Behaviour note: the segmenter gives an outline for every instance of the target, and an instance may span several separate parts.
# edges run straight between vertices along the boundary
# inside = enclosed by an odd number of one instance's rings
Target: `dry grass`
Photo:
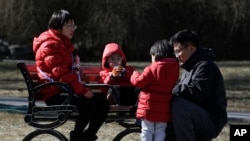
[[[245,111],[250,112],[250,92],[249,94],[250,86],[249,87],[250,79],[250,62],[244,61],[239,62],[217,62],[223,74],[225,80],[225,84],[227,92],[228,102],[228,111]],[[16,68],[15,63],[7,62],[0,62],[0,96],[26,96],[27,93],[23,79],[19,72]],[[30,132],[34,130],[33,128],[24,123],[23,118],[23,114],[5,112],[0,110],[0,131],[1,129],[0,135],[1,141],[20,141],[26,135]],[[102,127],[98,133],[99,141],[111,141],[115,135],[124,129],[115,123],[105,123]],[[214,141],[229,141],[229,124],[238,124],[238,123],[229,122],[220,134]],[[69,132],[73,129],[74,123],[72,122],[68,122],[61,127],[57,129],[68,137]],[[42,135],[34,141],[52,141],[57,139],[51,138],[46,135]],[[134,66],[139,70],[142,70],[147,63],[129,63]],[[131,136],[127,141],[136,140],[140,139],[134,139],[133,140]],[[138,138],[139,134],[132,136]],[[245,122],[240,124],[250,124]],[[89,63],[85,65],[90,65]]]
[[[31,127],[24,123],[23,119],[24,115],[22,114],[11,113],[5,112],[1,112],[0,117],[1,118],[0,125],[0,131],[1,129],[0,135],[1,141],[18,141],[22,140],[23,137],[35,129]],[[111,141],[114,137],[119,131],[123,130],[122,126],[121,128],[117,123],[104,123],[101,129],[98,133],[99,139],[99,141]],[[73,129],[74,123],[73,121],[69,121],[62,126],[56,129],[61,132],[68,138],[69,136],[69,132]],[[31,141],[52,141],[56,140],[55,138],[47,135],[41,135]]]

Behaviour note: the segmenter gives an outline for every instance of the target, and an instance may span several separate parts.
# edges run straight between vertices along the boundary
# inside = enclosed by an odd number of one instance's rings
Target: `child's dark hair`
[[[69,14],[71,13],[67,11],[62,9],[62,10],[55,11],[52,15],[49,21],[48,26],[49,29],[53,29],[55,30],[62,29],[63,24],[71,20],[75,20],[74,19],[73,15]]]
[[[170,45],[168,40],[164,39],[165,40],[159,40],[153,44],[150,50],[150,55],[154,55],[155,56],[155,60],[158,61],[164,58],[175,58],[174,52]]]

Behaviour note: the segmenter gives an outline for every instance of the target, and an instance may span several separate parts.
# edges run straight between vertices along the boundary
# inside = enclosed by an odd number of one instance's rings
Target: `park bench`
[[[75,105],[70,105],[69,102],[73,94],[74,94],[70,86],[65,83],[61,82],[53,81],[55,82],[40,83],[38,78],[37,71],[35,64],[26,64],[21,62],[17,64],[17,65],[23,76],[27,86],[28,94],[28,104],[27,113],[25,114],[24,121],[29,125],[36,128],[36,129],[24,137],[23,141],[29,141],[41,134],[49,134],[55,137],[61,141],[68,141],[68,139],[60,132],[55,129],[59,127],[65,123],[70,120],[75,120],[78,114],[78,109]],[[85,86],[91,88],[94,94],[100,92],[104,88],[111,88],[114,92],[115,104],[110,105],[110,111],[106,120],[106,122],[111,122],[115,121],[126,128],[114,137],[113,141],[119,141],[125,136],[130,133],[135,132],[140,132],[140,126],[135,122],[126,122],[127,120],[132,119],[132,121],[135,121],[135,116],[131,115],[131,111],[134,107],[134,105],[128,106],[123,106],[119,104],[119,93],[116,89],[117,86],[106,84],[100,84],[98,80],[99,80],[99,73],[101,70],[101,66],[81,66],[80,70],[81,78],[86,82]],[[63,92],[67,97],[64,102],[60,105],[46,105],[42,98],[38,96],[40,90],[46,87],[52,87],[50,86],[63,87]],[[123,114],[119,114],[119,112],[123,112]]]

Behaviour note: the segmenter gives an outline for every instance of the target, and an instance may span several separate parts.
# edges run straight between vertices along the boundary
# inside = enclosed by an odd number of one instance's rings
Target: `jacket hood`
[[[215,59],[215,55],[212,49],[208,48],[199,48],[181,67],[188,71],[192,69],[197,62],[202,61],[208,61],[213,60]]]
[[[37,52],[37,50],[41,47],[42,43],[48,43],[48,41],[51,41],[51,43],[53,42],[58,43],[59,41],[59,43],[63,41],[63,43],[61,43],[67,45],[68,49],[70,49],[71,52],[72,50],[73,52],[74,48],[70,39],[65,36],[61,33],[56,30],[50,29],[42,33],[37,37],[34,38],[33,43],[33,51],[36,52]]]
[[[124,61],[124,65],[123,67],[127,66],[126,65],[126,61],[127,63],[126,57],[124,53],[120,47],[117,43],[108,43],[110,44],[106,44],[106,45],[103,52],[102,59],[102,68],[105,69],[106,67],[105,68],[105,63],[106,63],[109,56],[111,56],[111,54],[116,53],[120,54],[122,57],[123,63]]]

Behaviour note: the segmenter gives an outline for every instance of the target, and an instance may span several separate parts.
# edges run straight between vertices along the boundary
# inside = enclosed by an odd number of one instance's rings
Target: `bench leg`
[[[23,141],[30,141],[37,136],[43,134],[49,134],[55,137],[61,141],[68,141],[68,139],[61,133],[57,131],[52,129],[50,130],[38,130],[40,129],[36,130],[30,133],[25,137],[24,137]]]

